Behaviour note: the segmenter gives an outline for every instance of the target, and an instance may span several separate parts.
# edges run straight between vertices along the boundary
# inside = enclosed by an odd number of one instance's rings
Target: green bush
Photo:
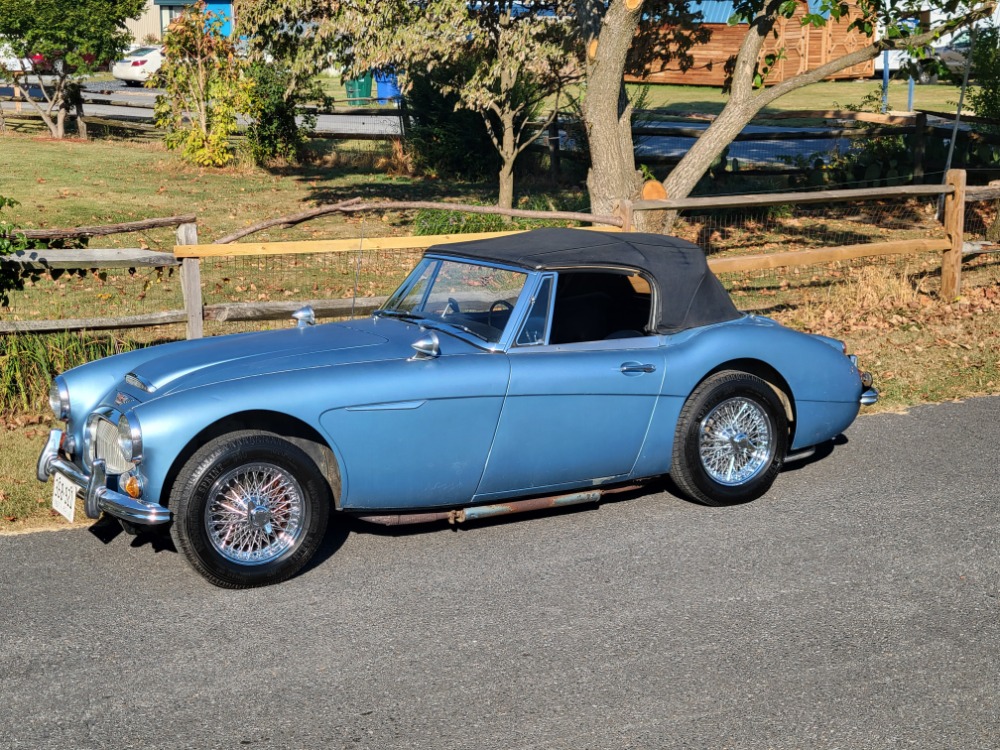
[[[991,24],[977,32],[972,56],[975,78],[979,85],[969,90],[968,96],[970,107],[977,116],[1000,120],[1000,85],[996,82],[1000,81],[1000,27]],[[993,132],[1000,132],[1000,127],[992,127]]]
[[[488,134],[481,115],[465,109],[455,110],[459,100],[458,94],[441,94],[440,85],[467,78],[468,62],[436,66],[431,72],[410,72],[410,88],[405,98],[412,125],[406,136],[415,168],[423,173],[444,177],[457,177],[475,180],[496,177],[501,165],[499,156]]]
[[[548,226],[567,226],[567,221],[553,221],[515,218],[508,221],[503,216],[492,214],[476,214],[459,211],[431,210],[424,209],[417,212],[414,221],[414,234],[421,236],[441,234],[471,233],[501,231],[510,231]],[[572,193],[555,197],[543,194],[538,194],[530,198],[522,198],[516,205],[517,209],[544,211],[585,211],[590,202],[586,193]]]
[[[248,75],[253,84],[250,90],[247,115],[251,120],[246,132],[248,149],[256,164],[264,164],[275,159],[282,159],[293,163],[301,161],[304,154],[308,133],[316,126],[316,110],[306,108],[306,104],[314,101],[324,105],[327,98],[317,80],[311,79],[304,83],[297,82],[288,70],[263,62],[256,62],[249,66]]]

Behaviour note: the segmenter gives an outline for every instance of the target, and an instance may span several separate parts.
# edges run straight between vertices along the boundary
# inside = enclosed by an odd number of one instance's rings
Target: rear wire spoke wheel
[[[692,392],[681,411],[675,435],[671,476],[685,494],[707,505],[722,505],[747,502],[761,496],[770,488],[781,468],[788,447],[788,425],[784,407],[774,391],[765,381],[751,374],[735,371],[724,371],[708,377]]]
[[[175,516],[174,527],[178,545],[193,567],[214,585],[230,588],[244,588],[278,583],[297,573],[313,556],[323,540],[333,500],[329,485],[309,455],[296,445],[276,435],[254,431],[240,431],[216,438],[196,451],[181,470],[171,492],[170,506]]]

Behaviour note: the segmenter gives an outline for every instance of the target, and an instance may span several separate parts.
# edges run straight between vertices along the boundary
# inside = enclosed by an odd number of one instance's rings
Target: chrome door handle
[[[635,362],[626,362],[621,365],[620,370],[623,374],[629,374],[650,373],[655,372],[656,368],[654,364],[646,364]]]

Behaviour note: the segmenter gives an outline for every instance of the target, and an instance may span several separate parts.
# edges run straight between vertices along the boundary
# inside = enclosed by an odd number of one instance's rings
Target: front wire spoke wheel
[[[303,516],[304,496],[300,485],[290,473],[274,464],[261,462],[236,467],[220,477],[210,490],[205,509],[205,522],[208,538],[215,550],[225,559],[243,565],[263,565],[278,559],[296,544],[303,532]]]

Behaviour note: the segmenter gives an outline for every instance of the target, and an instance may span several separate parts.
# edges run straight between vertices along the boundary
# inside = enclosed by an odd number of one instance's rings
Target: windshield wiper
[[[447,333],[451,333],[453,328],[469,334],[488,343],[491,343],[487,337],[476,331],[460,323],[430,318],[408,312],[386,309],[379,309],[371,313],[376,317],[386,316],[416,323],[422,327],[441,331]]]
[[[488,338],[468,327],[459,323],[447,321],[441,321],[429,319],[420,319],[420,325],[426,328],[442,331],[449,334],[449,329],[458,329],[486,342],[490,343]]]
[[[396,318],[409,321],[417,321],[422,322],[426,319],[423,316],[412,313],[388,309],[378,309],[372,313],[374,317],[383,317],[381,316]]]

